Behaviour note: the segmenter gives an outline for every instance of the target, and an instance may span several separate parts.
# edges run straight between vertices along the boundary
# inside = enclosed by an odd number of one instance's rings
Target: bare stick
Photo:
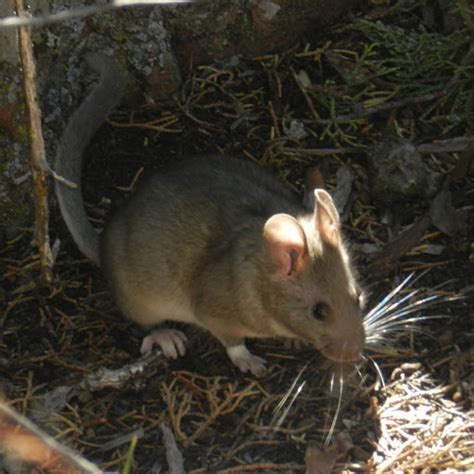
[[[409,105],[422,103],[436,99],[441,97],[445,94],[446,88],[443,90],[415,97],[408,97],[403,99],[392,101],[388,101],[384,103],[360,110],[360,111],[354,113],[336,116],[334,119],[297,119],[303,123],[314,123],[323,125],[332,123],[333,121],[337,123],[345,123],[352,122],[358,119],[366,118],[374,114],[386,111],[389,111]]]
[[[26,107],[29,132],[28,136],[30,149],[30,165],[33,179],[35,214],[35,236],[39,251],[41,272],[43,284],[49,285],[52,279],[52,270],[53,260],[49,240],[48,223],[49,219],[48,196],[48,189],[46,181],[48,167],[46,166],[44,142],[41,124],[41,112],[38,104],[36,86],[36,71],[32,49],[30,27],[22,27],[18,29],[20,57],[22,69],[22,78]],[[15,6],[18,17],[26,17],[23,0],[15,0]]]
[[[65,446],[62,445],[53,438],[41,430],[29,420],[8,406],[4,401],[0,399],[0,421],[2,448],[19,457],[25,461],[51,468],[48,472],[61,472],[71,474],[100,474],[103,472],[99,468]]]
[[[58,13],[44,15],[37,17],[6,17],[0,19],[0,28],[8,28],[26,26],[42,26],[46,24],[51,24],[84,17],[124,7],[147,5],[159,5],[187,3],[194,0],[113,0],[109,3],[104,5],[98,5],[88,6],[62,11]]]
[[[430,143],[422,144],[417,146],[417,150],[421,153],[443,153],[460,152],[466,149],[466,148],[472,140],[467,137],[457,137],[455,138],[439,141],[435,143]]]
[[[417,221],[407,230],[394,240],[385,245],[384,249],[378,254],[376,258],[369,266],[371,269],[382,270],[389,267],[391,264],[412,249],[420,240],[432,223],[431,217],[427,214],[426,214]]]
[[[185,471],[183,455],[179,449],[173,433],[169,427],[165,423],[161,423],[160,428],[163,434],[163,442],[165,446],[166,450],[166,458],[168,463],[168,467],[170,474],[183,474],[187,471]]]

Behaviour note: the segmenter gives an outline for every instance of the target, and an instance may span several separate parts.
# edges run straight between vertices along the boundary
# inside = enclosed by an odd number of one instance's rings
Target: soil
[[[413,313],[399,316],[398,328],[385,328],[383,345],[373,343],[357,370],[332,365],[311,348],[288,348],[280,341],[250,340],[252,351],[268,360],[268,372],[259,379],[241,373],[231,364],[219,342],[195,328],[180,326],[189,337],[186,355],[174,361],[141,359],[139,350],[145,330],[124,319],[116,309],[101,273],[80,255],[53,206],[50,238],[60,243],[51,287],[42,288],[32,228],[26,229],[0,251],[1,289],[0,387],[8,404],[58,440],[108,472],[126,472],[127,456],[133,473],[172,472],[182,455],[186,472],[308,472],[394,470],[472,470],[474,370],[472,290],[473,286],[474,182],[472,147],[462,152],[472,135],[468,106],[474,85],[470,43],[462,39],[470,25],[454,28],[447,23],[448,13],[436,9],[434,18],[426,14],[429,6],[398,9],[386,6],[372,8],[364,17],[348,20],[317,37],[305,38],[291,49],[271,55],[200,67],[191,72],[180,94],[169,102],[116,111],[91,144],[83,182],[88,211],[97,228],[102,227],[106,215],[127,197],[132,180],[158,171],[186,154],[227,154],[252,159],[271,169],[302,195],[305,176],[313,176],[331,192],[346,194],[344,229],[368,296],[368,309],[372,308],[412,272],[416,275],[394,298],[407,297],[404,307],[433,295],[438,301],[420,303]],[[373,192],[374,163],[367,154],[374,144],[392,143],[393,139],[419,147],[434,143],[439,149],[419,155],[425,175],[433,178],[433,189],[408,195],[390,188],[391,203]],[[334,463],[318,471],[314,445],[327,452],[326,440]],[[433,212],[433,203],[444,188],[450,198],[441,199],[445,213]],[[17,472],[12,456],[5,456],[0,472]],[[171,454],[169,437],[163,437],[163,423],[169,427],[178,448]],[[343,183],[337,173],[343,166],[353,178],[352,184]],[[430,62],[424,57],[424,43],[441,57]],[[460,137],[462,145],[446,149],[446,140]],[[409,160],[406,180],[411,179]],[[289,394],[281,409],[276,407]],[[114,373],[120,381],[110,382]]]

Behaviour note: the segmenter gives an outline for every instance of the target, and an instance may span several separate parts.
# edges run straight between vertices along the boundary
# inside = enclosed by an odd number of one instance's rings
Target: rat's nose
[[[354,334],[352,338],[338,339],[332,340],[322,351],[325,356],[332,360],[337,362],[354,363],[359,361],[362,356],[365,338],[363,334]]]

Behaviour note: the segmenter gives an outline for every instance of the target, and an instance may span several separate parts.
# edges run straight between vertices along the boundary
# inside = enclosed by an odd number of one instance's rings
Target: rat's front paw
[[[264,373],[265,369],[265,360],[249,352],[245,345],[241,344],[236,346],[228,347],[227,352],[229,356],[232,361],[243,373],[250,372],[256,376],[260,376]]]
[[[141,347],[141,353],[145,354],[151,351],[155,346],[159,346],[163,354],[166,358],[176,359],[178,355],[183,356],[185,353],[185,343],[187,340],[186,336],[180,331],[173,329],[162,329],[151,332],[152,333],[144,338]]]

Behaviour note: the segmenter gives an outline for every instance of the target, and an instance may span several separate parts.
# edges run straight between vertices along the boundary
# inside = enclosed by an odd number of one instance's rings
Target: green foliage
[[[394,87],[398,87],[401,94],[425,94],[447,87],[446,93],[439,101],[439,105],[451,104],[451,109],[447,112],[464,114],[468,110],[467,105],[474,86],[474,61],[471,45],[471,37],[467,28],[448,35],[444,35],[437,33],[430,33],[421,27],[415,30],[411,30],[397,26],[361,20],[352,25],[353,29],[363,34],[365,38],[378,45],[378,54],[367,58],[366,67],[372,74],[383,76],[385,80]],[[425,119],[435,108],[434,106],[424,114]]]
[[[122,474],[130,474],[132,465],[133,464],[134,454],[137,444],[138,439],[137,436],[133,436],[127,454],[125,462],[123,469]]]
[[[463,124],[463,129],[474,130],[474,59],[471,28],[466,27],[449,35],[427,31],[422,26],[410,27],[360,19],[338,30],[344,34],[340,42],[325,48],[322,52],[321,71],[324,84],[311,91],[311,97],[318,106],[318,114],[324,124],[323,132],[315,131],[321,140],[331,139],[336,145],[345,143],[354,146],[358,140],[360,146],[360,130],[368,124],[362,111],[379,106],[387,102],[435,94],[434,98],[423,105],[421,113],[415,113],[420,122],[442,121],[445,129]]]

